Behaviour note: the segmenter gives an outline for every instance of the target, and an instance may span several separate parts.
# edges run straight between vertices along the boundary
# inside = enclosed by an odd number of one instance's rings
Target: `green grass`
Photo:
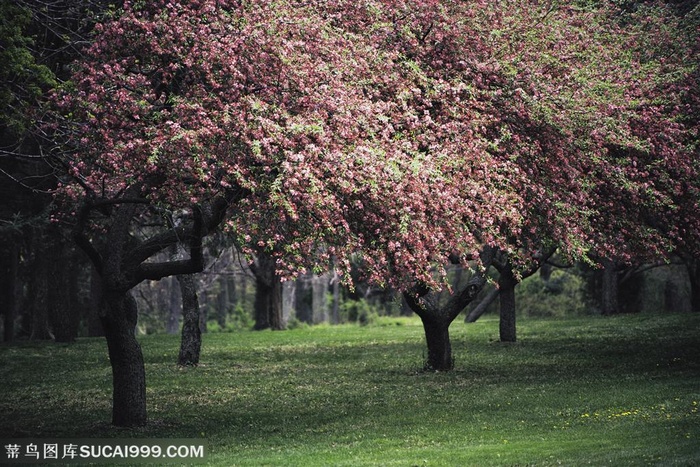
[[[242,332],[204,335],[202,366],[181,370],[175,363],[179,343],[176,337],[161,335],[141,337],[146,360],[150,425],[137,431],[109,427],[111,378],[104,341],[84,338],[75,344],[27,343],[0,346],[0,438],[36,437],[201,438],[207,440],[210,465],[348,465],[682,465],[700,465],[700,314],[655,315],[647,314],[618,317],[520,321],[518,344],[497,343],[498,321],[491,319],[468,325],[456,321],[451,328],[457,369],[448,373],[420,372],[425,352],[420,322],[414,319],[382,319],[374,327],[324,326],[280,332]]]

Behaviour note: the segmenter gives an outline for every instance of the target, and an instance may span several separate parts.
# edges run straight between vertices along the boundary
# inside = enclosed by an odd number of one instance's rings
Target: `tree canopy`
[[[681,119],[697,92],[691,88],[695,64],[689,60],[696,44],[680,44],[672,32],[672,17],[657,11],[640,23],[622,22],[613,8],[588,8],[572,3],[514,1],[502,2],[374,1],[364,2],[252,2],[204,0],[184,3],[165,1],[126,3],[122,15],[98,27],[94,42],[77,66],[71,85],[58,99],[74,150],[67,160],[76,183],[65,183],[62,193],[76,197],[81,190],[102,198],[119,198],[134,184],[141,183],[140,195],[155,204],[181,210],[230,190],[246,190],[246,197],[229,209],[228,224],[247,245],[272,251],[278,256],[278,271],[291,274],[303,267],[324,269],[335,256],[345,266],[350,255],[360,251],[374,280],[404,284],[419,280],[432,283],[431,268],[456,252],[464,259],[475,259],[484,244],[528,255],[551,243],[577,258],[598,251],[626,258],[641,251],[661,251],[697,227],[697,168],[686,122]],[[672,219],[682,210],[684,227]],[[664,55],[660,45],[674,48]]]

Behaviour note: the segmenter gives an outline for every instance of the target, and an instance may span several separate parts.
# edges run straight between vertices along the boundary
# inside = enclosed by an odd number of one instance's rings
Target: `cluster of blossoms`
[[[521,0],[464,2],[373,0],[360,2],[199,0],[180,3],[162,0],[126,4],[119,18],[98,28],[95,40],[75,72],[73,90],[56,99],[73,122],[71,174],[90,190],[117,199],[132,184],[141,183],[147,200],[181,210],[236,188],[250,194],[229,209],[228,225],[251,250],[276,254],[280,274],[336,264],[347,272],[351,255],[361,254],[371,279],[403,287],[416,280],[435,285],[432,270],[456,252],[466,261],[486,245],[526,258],[545,247],[556,246],[575,258],[595,251],[626,258],[641,251],[660,251],[698,227],[697,168],[688,156],[687,125],[679,121],[673,96],[698,99],[673,89],[689,78],[654,56],[644,56],[639,30],[616,25],[609,11]],[[682,213],[684,224],[671,221]]]

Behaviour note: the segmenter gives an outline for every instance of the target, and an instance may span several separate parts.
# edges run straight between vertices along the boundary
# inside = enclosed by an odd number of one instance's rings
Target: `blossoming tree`
[[[571,256],[584,256],[590,249],[611,247],[608,236],[598,238],[593,219],[604,214],[604,202],[594,198],[604,184],[594,177],[601,164],[611,161],[608,146],[641,147],[646,139],[628,129],[636,108],[626,103],[631,80],[644,78],[635,61],[624,57],[625,36],[608,27],[605,14],[532,2],[462,2],[375,0],[363,2],[197,0],[184,3],[160,1],[126,3],[122,15],[98,28],[93,44],[77,66],[71,89],[56,98],[71,151],[60,156],[72,179],[62,187],[61,197],[77,203],[75,236],[100,273],[104,297],[101,315],[105,326],[114,380],[113,423],[130,426],[146,423],[145,376],[140,348],[133,335],[137,311],[128,291],[139,282],[201,269],[201,238],[216,227],[230,228],[250,250],[274,255],[279,275],[293,276],[303,269],[324,270],[334,265],[347,274],[351,255],[362,255],[368,279],[400,288],[425,325],[431,369],[451,368],[448,326],[486,281],[482,273],[499,251],[525,263],[543,247],[557,246]],[[466,291],[456,291],[448,307],[433,306],[429,295],[445,284],[442,266],[450,260],[471,265],[476,272]],[[190,259],[160,264],[148,259],[177,241],[189,245]],[[164,228],[160,234],[143,236],[136,221],[147,218]]]

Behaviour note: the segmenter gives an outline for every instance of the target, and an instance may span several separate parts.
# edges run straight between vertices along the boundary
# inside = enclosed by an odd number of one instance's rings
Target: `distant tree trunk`
[[[17,308],[17,286],[19,271],[19,248],[14,242],[10,242],[7,246],[7,256],[1,259],[0,261],[6,262],[3,269],[7,272],[6,278],[0,285],[3,289],[3,293],[0,296],[0,310],[2,310],[3,320],[3,341],[8,342],[14,340],[15,329],[14,328],[15,317]]]
[[[310,282],[305,275],[304,277],[297,278],[295,286],[295,302],[294,306],[297,318],[304,323],[313,324],[312,299],[312,295]]]
[[[222,330],[226,328],[227,315],[231,301],[231,297],[229,293],[230,285],[229,287],[230,281],[228,276],[222,276],[221,280],[219,281],[220,289],[216,297],[216,313],[217,323]]]
[[[101,316],[107,342],[113,378],[113,414],[112,423],[117,426],[124,427],[135,427],[145,425],[147,421],[146,406],[146,386],[144,362],[141,348],[135,337],[135,332],[137,321],[137,303],[129,292],[121,292],[107,291],[103,295]]]
[[[454,368],[454,363],[449,333],[450,321],[431,315],[427,315],[421,316],[428,350],[428,355],[425,367],[426,370],[437,371],[448,371]]]
[[[617,281],[618,313],[638,313],[642,311],[644,307],[643,292],[645,289],[645,275],[641,271],[630,268],[627,274],[617,273]]]
[[[66,242],[59,233],[55,231],[53,246],[49,255],[50,262],[48,270],[49,276],[48,300],[50,321],[54,336],[55,342],[73,342],[77,336],[79,323],[79,301],[77,297],[77,271],[69,266],[75,263],[74,258],[70,258],[70,250]]]
[[[272,304],[272,284],[259,274],[255,275],[256,280],[255,284],[256,284],[254,304],[254,321],[255,319],[254,330],[260,330],[271,328],[270,317],[270,311]]]
[[[331,324],[340,324],[340,305],[339,301],[340,297],[340,279],[334,267],[332,279],[332,292],[333,300],[331,316]]]
[[[200,357],[201,345],[201,333],[199,319],[199,306],[194,276],[190,274],[176,276],[180,286],[182,301],[182,305],[183,323],[180,350],[178,360],[178,364],[182,366],[187,366],[198,365]]]
[[[31,314],[31,329],[30,340],[48,340],[53,338],[49,329],[48,297],[49,279],[48,281],[49,272],[48,247],[39,240],[40,245],[36,245],[36,249],[34,257],[32,279],[30,283],[30,291],[29,298]]]
[[[312,305],[313,323],[316,324],[324,323],[328,322],[327,291],[327,277],[325,274],[319,276],[315,274],[312,278]]]
[[[549,281],[550,278],[553,270],[553,266],[545,261],[540,265],[539,273],[540,271],[540,278],[545,282]]]
[[[87,321],[88,325],[88,337],[102,337],[106,335],[100,317],[100,305],[102,294],[102,288],[100,276],[93,266],[90,273],[90,296],[89,300]]]
[[[689,279],[691,299],[691,311],[700,313],[700,259],[690,259],[685,261]]]
[[[180,330],[180,319],[182,316],[183,308],[181,296],[182,298],[181,290],[179,294],[177,290],[181,289],[181,283],[177,288],[174,283],[175,279],[171,277],[162,280],[168,284],[167,291],[168,289],[168,310],[169,308],[168,320],[166,324],[166,332],[173,335],[178,333]]]
[[[501,342],[516,342],[516,337],[515,288],[518,282],[513,273],[511,264],[508,262],[505,267],[501,268],[499,280],[500,314],[499,330]]]
[[[478,304],[476,307],[469,312],[465,320],[466,323],[471,323],[475,322],[486,312],[488,308],[495,300],[499,295],[501,291],[497,288],[493,288]]]
[[[608,260],[607,259],[603,261],[601,300],[602,314],[607,315],[615,314],[619,312],[618,295],[618,273],[614,261]]]
[[[273,275],[272,288],[270,302],[270,314],[269,318],[270,326],[273,330],[283,330],[286,326],[283,315],[283,284],[279,276]]]
[[[284,329],[285,325],[283,316],[282,283],[280,277],[275,274],[275,263],[273,257],[262,254],[258,256],[255,263],[251,265],[256,281],[256,286],[254,306],[255,330],[269,329],[280,330]]]

